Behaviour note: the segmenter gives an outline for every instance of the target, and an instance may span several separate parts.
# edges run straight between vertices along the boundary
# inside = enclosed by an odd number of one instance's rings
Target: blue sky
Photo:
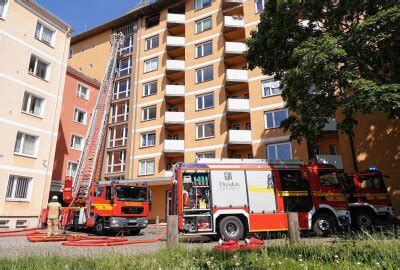
[[[41,5],[56,15],[64,21],[72,26],[75,31],[74,35],[94,27],[122,15],[131,9],[137,6],[140,0],[67,0],[35,0]]]

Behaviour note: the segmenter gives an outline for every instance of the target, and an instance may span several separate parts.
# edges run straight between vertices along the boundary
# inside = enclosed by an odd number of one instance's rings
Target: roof
[[[101,83],[95,79],[90,77],[83,73],[75,69],[70,66],[67,66],[67,73],[73,74],[74,75],[84,81],[100,89]]]
[[[143,16],[151,15],[158,11],[159,11],[168,6],[177,2],[176,0],[158,0],[153,3],[148,3],[138,7],[119,17],[82,33],[76,35],[71,38],[71,45],[78,42],[108,30],[122,27],[133,22],[139,18]]]
[[[52,20],[56,23],[67,32],[72,32],[72,29],[70,25],[66,23],[61,19],[54,14],[43,7],[33,0],[21,0],[19,1],[34,9],[46,17],[50,18]]]

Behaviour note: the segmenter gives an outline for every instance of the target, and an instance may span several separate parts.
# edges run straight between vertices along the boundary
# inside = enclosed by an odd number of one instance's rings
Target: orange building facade
[[[93,109],[95,108],[99,92],[100,84],[98,81],[87,76],[81,72],[69,66],[68,65],[67,70],[61,111],[56,148],[51,187],[50,191],[51,195],[61,195],[61,191],[64,181],[67,176],[75,176],[82,150],[84,146],[85,140]]]

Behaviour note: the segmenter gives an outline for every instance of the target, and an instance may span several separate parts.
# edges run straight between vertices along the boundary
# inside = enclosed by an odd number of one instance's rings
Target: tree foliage
[[[289,1],[269,0],[262,13],[258,27],[246,42],[249,48],[246,54],[250,69],[258,67],[262,69],[263,74],[270,75],[275,74],[275,78],[282,81],[284,88],[282,95],[288,107],[294,114],[282,122],[281,127],[291,132],[291,139],[299,141],[304,138],[311,142],[321,135],[328,118],[342,113],[344,117],[338,125],[339,129],[351,135],[357,121],[355,116],[360,113],[367,114],[379,111],[386,112],[389,118],[398,118],[400,114],[400,32],[400,6],[397,1],[371,0],[341,0]]]

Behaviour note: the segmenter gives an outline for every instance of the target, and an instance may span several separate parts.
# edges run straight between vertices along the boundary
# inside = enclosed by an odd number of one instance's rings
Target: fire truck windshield
[[[340,184],[339,179],[336,172],[331,170],[321,169],[319,172],[320,182],[322,186],[330,186],[334,188],[340,188]]]
[[[386,190],[386,187],[384,183],[383,179],[381,175],[360,175],[360,180],[361,188],[366,189],[371,189]]]
[[[143,187],[129,186],[117,186],[116,188],[117,198],[118,200],[123,201],[146,201],[147,199],[147,189]]]

